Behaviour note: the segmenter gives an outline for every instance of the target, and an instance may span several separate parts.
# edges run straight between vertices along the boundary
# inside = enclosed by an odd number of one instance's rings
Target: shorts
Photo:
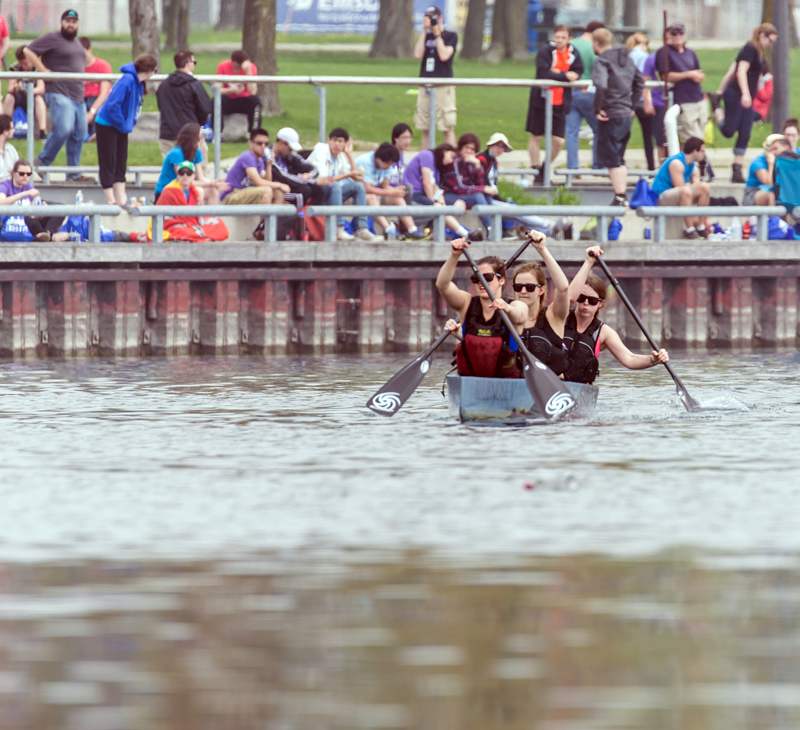
[[[545,107],[535,107],[529,104],[528,114],[526,124],[526,131],[535,136],[541,136],[545,135]],[[552,136],[565,139],[565,132],[566,116],[563,105],[552,107]]]
[[[704,99],[697,102],[682,104],[680,106],[680,112],[677,119],[679,137],[683,142],[693,137],[704,139],[706,125],[708,120],[708,102]]]
[[[220,202],[225,205],[241,205],[260,204],[263,192],[261,187],[250,186],[246,188],[233,190]]]
[[[680,206],[680,192],[681,188],[674,187],[666,190],[659,196],[658,205],[661,206]],[[697,194],[695,185],[687,182],[686,185],[681,187],[687,186],[691,189],[693,205],[695,204]]]
[[[455,130],[457,120],[456,105],[456,93],[455,86],[437,86],[435,90],[436,114],[436,129],[441,132]],[[430,126],[430,97],[426,88],[420,87],[413,121],[415,128],[419,130],[428,131]]]
[[[755,198],[756,194],[762,189],[759,187],[751,187],[745,189],[744,194],[742,205],[745,206],[752,206],[756,205]]]
[[[27,111],[27,92],[25,91],[14,92],[14,98],[15,104],[14,108],[20,108]]]
[[[597,161],[598,167],[612,169],[624,166],[624,156],[631,133],[632,120],[629,116],[620,118],[612,118],[605,122],[598,120],[597,134],[595,140],[597,147]]]

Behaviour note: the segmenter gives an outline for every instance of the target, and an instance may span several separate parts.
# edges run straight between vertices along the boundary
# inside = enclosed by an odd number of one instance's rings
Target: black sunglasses
[[[190,176],[194,173],[193,172],[187,169],[182,169],[177,172],[178,177],[179,176]]]
[[[483,276],[488,284],[493,281],[496,276],[499,280],[503,275],[491,272],[483,274]],[[477,284],[481,283],[479,278],[477,275],[473,275],[469,278],[473,284]]]
[[[32,172],[15,171],[17,175],[22,176],[26,176],[28,177],[32,175]]]
[[[513,283],[513,290],[518,293],[524,290],[528,292],[534,292],[538,288],[545,286],[541,284],[524,283],[526,284],[518,283]]]
[[[682,35],[685,34],[685,30],[677,29],[673,29],[669,31],[670,34],[674,36],[678,35]]]
[[[591,296],[587,296],[582,294],[577,297],[577,302],[580,303],[588,302],[592,306],[596,305],[603,300],[603,298]]]

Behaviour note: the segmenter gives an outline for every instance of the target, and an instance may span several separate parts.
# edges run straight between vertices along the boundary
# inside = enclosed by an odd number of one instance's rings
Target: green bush
[[[509,181],[503,178],[499,178],[497,187],[499,195],[504,198],[513,200],[516,205],[580,205],[582,200],[582,191],[577,191],[561,186],[551,190],[549,201],[546,195],[537,196],[527,191],[520,185]]]

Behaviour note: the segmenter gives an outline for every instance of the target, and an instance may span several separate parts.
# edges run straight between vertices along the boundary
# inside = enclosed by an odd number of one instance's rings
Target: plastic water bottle
[[[396,241],[397,237],[397,229],[395,224],[392,221],[386,229],[387,239],[389,241]]]
[[[731,224],[730,233],[730,240],[735,241],[741,241],[743,233],[741,221],[740,221],[739,217],[734,217]]]
[[[83,190],[78,190],[76,193],[75,199],[76,205],[83,205],[84,203],[84,197],[82,191]]]

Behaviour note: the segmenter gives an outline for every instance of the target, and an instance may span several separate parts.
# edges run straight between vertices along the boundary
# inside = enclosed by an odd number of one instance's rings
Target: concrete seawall
[[[361,244],[356,243],[196,244],[0,244],[0,357],[113,356],[256,353],[416,352],[430,343],[450,314],[433,283],[450,246],[436,243]],[[671,347],[717,347],[794,346],[798,339],[798,279],[800,275],[800,249],[792,242],[757,243],[621,242],[606,245],[606,260],[657,339]],[[617,328],[632,348],[645,346],[640,332],[616,297],[610,297],[602,319]],[[583,260],[585,245],[553,242],[550,249],[571,277]],[[490,253],[508,257],[517,245],[483,243],[471,247],[476,258]],[[470,271],[460,268],[458,285],[465,287]]]

